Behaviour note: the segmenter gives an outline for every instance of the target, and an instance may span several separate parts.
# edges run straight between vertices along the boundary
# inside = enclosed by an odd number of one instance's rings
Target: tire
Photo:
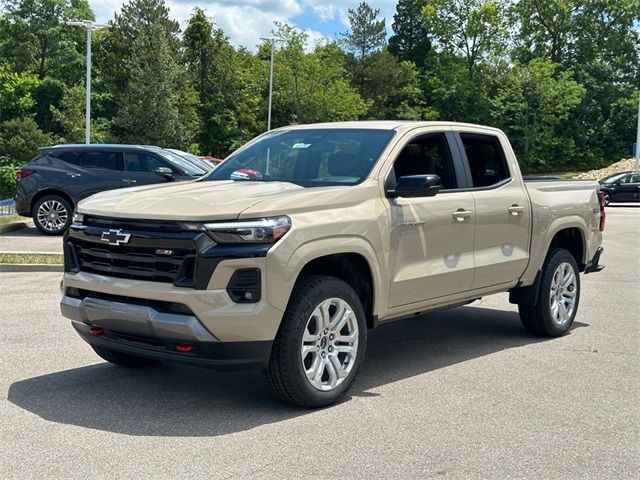
[[[603,192],[604,196],[604,200],[605,206],[608,206],[612,200],[612,196],[610,192],[605,191]]]
[[[526,330],[535,335],[547,337],[556,337],[564,335],[570,330],[578,309],[580,297],[580,278],[576,260],[570,252],[564,249],[554,248],[549,251],[543,267],[542,279],[536,305],[519,305],[520,318]]]
[[[48,195],[38,200],[34,206],[32,213],[32,217],[35,224],[39,231],[47,235],[62,235],[68,228],[72,222],[72,216],[73,210],[68,201],[61,197],[56,195]]]
[[[366,348],[367,329],[364,311],[360,299],[352,288],[342,280],[333,277],[306,275],[299,279],[295,286],[273,346],[270,361],[266,371],[267,382],[275,396],[284,401],[306,408],[318,408],[333,404],[341,400],[354,381],[364,357]],[[345,315],[339,312],[350,312]],[[339,318],[344,319],[337,323]]]
[[[157,364],[160,363],[156,360],[140,357],[117,351],[104,347],[93,345],[91,345],[96,354],[106,361],[115,365],[128,368],[137,368]]]

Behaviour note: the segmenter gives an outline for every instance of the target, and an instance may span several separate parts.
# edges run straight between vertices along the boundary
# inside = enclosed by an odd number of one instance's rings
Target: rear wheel
[[[271,358],[266,373],[269,386],[277,397],[290,403],[309,408],[323,407],[339,401],[350,387],[356,376],[365,354],[367,333],[364,311],[358,296],[348,284],[338,278],[308,275],[301,278],[295,287],[273,347]]]
[[[48,235],[59,235],[63,234],[72,222],[72,208],[64,198],[56,195],[49,195],[38,200],[34,206],[32,216],[35,224],[39,231]]]
[[[564,249],[551,249],[546,259],[543,269],[543,275],[536,305],[519,305],[519,312],[524,327],[531,333],[541,336],[554,337],[564,335],[569,331],[577,312],[580,296],[580,281],[578,267],[575,259],[571,253]]]
[[[100,357],[108,362],[122,367],[135,368],[153,365],[159,363],[157,360],[150,359],[136,356],[117,351],[104,347],[94,345],[90,345],[93,349]]]

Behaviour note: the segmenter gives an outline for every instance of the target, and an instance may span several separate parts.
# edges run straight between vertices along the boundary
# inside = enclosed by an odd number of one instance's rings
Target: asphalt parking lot
[[[383,326],[371,332],[367,358],[350,397],[338,405],[320,411],[301,410],[272,400],[259,372],[223,373],[190,367],[166,366],[134,371],[118,369],[99,360],[58,312],[60,273],[0,273],[0,478],[399,478],[485,478],[622,479],[639,478],[640,455],[640,282],[640,207],[609,207],[605,237],[604,272],[583,276],[581,305],[572,332],[561,339],[543,340],[529,336],[520,325],[516,309],[507,302],[507,294],[486,298],[469,306]]]

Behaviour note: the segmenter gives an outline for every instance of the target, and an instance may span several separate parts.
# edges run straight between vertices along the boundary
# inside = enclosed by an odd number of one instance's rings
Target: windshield
[[[198,168],[203,169],[208,172],[208,171],[212,170],[212,167],[199,157],[193,154],[186,152],[174,149],[165,149],[170,152],[175,154],[187,160],[191,163],[198,167]]]
[[[362,181],[368,174],[395,132],[391,130],[369,129],[295,129],[268,133],[229,156],[208,178],[208,180],[230,180],[277,181],[289,182],[308,187],[334,185],[353,185]]]
[[[601,183],[612,183],[619,180],[630,173],[626,172],[625,173],[615,174],[611,176],[605,178],[601,180]]]
[[[208,172],[202,168],[195,165],[191,162],[167,150],[161,149],[157,151],[162,157],[171,163],[178,166],[182,170],[191,176],[201,176]]]

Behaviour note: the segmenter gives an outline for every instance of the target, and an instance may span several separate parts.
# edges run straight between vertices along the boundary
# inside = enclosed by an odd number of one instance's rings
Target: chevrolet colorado
[[[497,129],[457,122],[359,122],[292,126],[266,132],[234,153],[213,173],[196,181],[136,187],[99,193],[79,203],[72,225],[64,237],[65,271],[62,283],[61,311],[101,358],[120,366],[139,366],[163,360],[220,368],[263,367],[272,392],[283,400],[306,407],[321,407],[338,401],[351,386],[364,359],[368,328],[412,315],[467,303],[486,295],[509,291],[511,303],[517,303],[524,327],[533,334],[552,337],[568,333],[580,301],[580,273],[598,272],[605,216],[596,181],[524,181],[507,137]]]

